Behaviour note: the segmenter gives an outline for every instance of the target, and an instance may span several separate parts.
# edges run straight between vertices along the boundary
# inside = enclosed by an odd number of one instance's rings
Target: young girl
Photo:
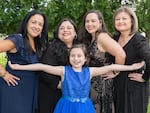
[[[76,44],[78,45],[74,45],[70,50],[69,55],[69,62],[71,66],[54,66],[38,63],[37,64],[25,65],[11,64],[11,62],[9,62],[9,66],[13,69],[18,70],[27,70],[38,71],[42,71],[60,76],[61,76],[62,86],[62,91],[63,95],[60,100],[59,100],[55,109],[54,113],[95,113],[95,111],[92,103],[90,99],[89,100],[90,84],[90,79],[95,76],[104,74],[110,71],[116,70],[115,71],[135,70],[141,68],[144,64],[144,62],[134,64],[129,66],[114,64],[106,66],[100,67],[87,67],[87,66],[89,59],[85,46],[81,44]]]

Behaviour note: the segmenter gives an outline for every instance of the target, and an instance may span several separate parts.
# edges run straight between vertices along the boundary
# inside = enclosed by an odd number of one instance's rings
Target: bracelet
[[[0,77],[4,78],[6,76],[7,72],[6,70],[4,73],[5,74],[0,75]]]

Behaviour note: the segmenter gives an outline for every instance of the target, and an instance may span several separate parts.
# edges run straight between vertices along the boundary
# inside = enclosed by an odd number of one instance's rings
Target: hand
[[[8,72],[7,73],[4,78],[3,76],[3,78],[6,82],[8,85],[9,86],[13,85],[14,86],[18,85],[18,82],[17,81],[21,79],[13,75]]]
[[[9,65],[11,69],[15,70],[19,69],[20,65],[18,64],[12,64],[11,61],[8,61],[8,65]]]
[[[59,89],[61,89],[61,81],[59,81],[59,83],[57,87]]]
[[[119,73],[114,74],[113,72],[109,72],[107,73],[102,75],[103,78],[104,76],[104,80],[115,78]]]
[[[139,82],[145,82],[145,81],[142,77],[143,75],[139,73],[130,73],[128,76],[130,79],[131,80]]]
[[[132,64],[133,69],[138,69],[142,68],[145,64],[145,62],[143,61],[139,63],[136,63]]]

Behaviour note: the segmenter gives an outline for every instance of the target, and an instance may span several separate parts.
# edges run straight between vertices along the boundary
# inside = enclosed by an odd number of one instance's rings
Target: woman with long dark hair
[[[47,19],[45,15],[39,11],[35,10],[29,12],[24,18],[19,29],[18,29],[17,33],[7,36],[5,39],[0,41],[0,53],[2,52],[6,52],[7,54],[8,61],[10,61],[13,63],[26,64],[30,64],[37,63],[39,58],[42,56],[43,52],[46,48],[46,44],[48,40],[48,24]],[[37,93],[38,85],[38,77],[35,72],[29,71],[18,71],[12,70],[6,63],[6,68],[4,69],[1,65],[0,70],[0,113],[35,113],[35,112],[37,108],[37,97],[38,91]]]

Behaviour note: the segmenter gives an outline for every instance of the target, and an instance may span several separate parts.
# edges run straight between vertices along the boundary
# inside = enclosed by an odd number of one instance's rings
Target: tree
[[[150,43],[150,14],[149,16],[150,12],[150,6],[149,8],[150,4],[149,0],[142,0],[137,3],[136,13],[138,17],[139,23],[139,28],[140,32],[145,32],[146,36],[146,38],[147,36]]]
[[[49,22],[49,33],[51,37],[57,23],[63,18],[68,17],[74,20],[78,27],[79,28],[80,28],[82,21],[82,20],[84,13],[91,9],[96,9],[101,11],[104,17],[109,32],[113,34],[113,25],[112,27],[113,21],[113,14],[116,9],[121,6],[121,0],[94,0],[94,3],[93,0],[31,0],[5,0],[1,0],[0,3],[1,4],[0,9],[0,27],[1,25],[0,33],[10,34],[15,32],[18,26],[26,13],[32,9],[36,9],[40,10],[46,14],[48,18]],[[132,0],[136,2],[136,11],[139,21],[139,28],[140,32],[145,32],[149,40],[150,38],[150,25],[149,21],[150,17],[149,12],[150,14],[150,7],[149,9],[150,3],[146,0],[140,0],[142,1],[136,0]]]
[[[25,14],[32,9],[38,9],[43,6],[45,5],[43,4],[41,4],[41,0],[32,0],[32,2],[29,0],[3,0],[3,1],[1,0],[0,3],[1,4],[0,7],[1,11],[0,9],[0,27],[1,25],[0,33],[6,33],[4,34],[14,33],[18,27]]]

